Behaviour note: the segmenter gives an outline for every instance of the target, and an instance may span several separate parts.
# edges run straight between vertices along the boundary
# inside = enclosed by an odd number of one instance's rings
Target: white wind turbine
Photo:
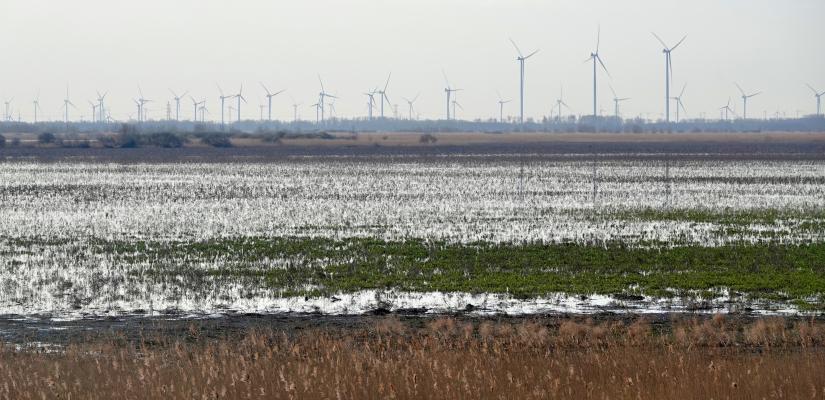
[[[9,121],[11,121],[10,106],[14,98],[15,97],[12,97],[4,102],[5,106],[4,116],[4,120]]]
[[[153,100],[146,99],[142,93],[142,89],[138,86],[140,97],[135,101],[138,106],[138,116],[139,114],[138,123],[144,122],[146,115],[145,104]]]
[[[815,89],[809,84],[805,85],[812,90],[816,99],[817,105],[816,110],[816,114],[817,116],[821,116],[821,99],[822,95],[825,95],[825,92],[819,92]]]
[[[97,111],[99,106],[91,101],[88,101],[92,108],[92,121],[97,122],[98,122],[99,118],[97,116]]]
[[[96,92],[98,96],[97,100],[98,102],[97,110],[98,118],[98,122],[103,123],[105,122],[105,113],[104,100],[108,93],[109,92],[104,92],[101,96],[100,92]]]
[[[452,88],[444,70],[441,70],[445,80],[446,86],[444,90],[446,95],[447,105],[446,111],[447,120],[449,121],[451,117],[450,111],[451,101],[451,97],[452,93],[463,90],[461,89],[456,89]],[[452,108],[455,108],[454,104]]]
[[[328,97],[333,99],[337,99],[337,97],[326,92],[320,75],[318,75],[319,82],[321,87],[321,91],[319,93],[319,101],[314,105],[319,108],[320,112],[320,122],[323,123],[325,115],[325,98]],[[316,122],[318,122],[318,118],[316,116]],[[315,113],[317,114],[318,109]]]
[[[652,32],[653,35],[664,47],[662,51],[666,57],[666,63],[665,67],[666,71],[666,91],[665,96],[666,100],[665,115],[665,121],[669,123],[670,100],[671,102],[670,90],[670,86],[672,79],[672,63],[671,52],[674,50],[686,39],[687,35],[684,36],[676,45],[669,49],[665,43],[659,36]]]
[[[677,104],[676,105],[676,122],[678,125],[680,118],[680,109],[686,113],[686,110],[683,104],[682,99],[684,93],[686,88],[686,84],[684,84],[682,89],[679,95],[671,98],[673,99],[671,100],[675,100]]]
[[[170,87],[169,91],[173,94],[173,99],[175,100],[176,106],[176,116],[175,120],[178,121],[180,120],[180,100],[185,97],[190,92],[186,91],[181,95],[179,97]]]
[[[241,84],[238,94],[234,95],[234,96],[237,100],[237,122],[240,123],[241,121],[241,101],[242,101],[247,104],[247,100],[243,97],[242,92],[243,87]]]
[[[735,112],[731,109],[730,104],[731,104],[731,100],[729,97],[727,104],[723,107],[720,108],[720,112],[724,110],[724,121],[728,121],[729,117],[729,113],[734,114],[734,116],[736,116]]]
[[[379,91],[375,91],[375,93],[380,95],[381,106],[380,109],[380,113],[382,120],[384,117],[384,106],[385,100],[387,104],[391,105],[390,99],[388,97],[386,92],[391,76],[391,72],[388,76],[387,80],[383,89]]]
[[[193,106],[194,113],[194,117],[193,121],[196,122],[198,121],[198,112],[199,108],[201,105],[205,105],[206,100],[205,99],[199,102],[193,97],[189,96],[192,102]]]
[[[261,82],[260,84],[264,89],[266,93],[266,97],[268,102],[268,121],[272,122],[272,98],[286,91],[286,89],[284,89],[274,93],[271,93],[267,87]]]
[[[412,100],[402,97],[408,104],[409,120],[413,119],[412,114],[413,116],[414,107],[414,103],[418,98],[420,96],[419,92]]]
[[[600,38],[600,26],[597,32],[597,43],[595,51],[591,53],[589,58],[585,60],[585,63],[592,60],[593,66],[593,114],[594,118],[598,115],[597,112],[597,60],[609,78],[610,76],[609,71],[608,71],[599,54]]]
[[[744,91],[738,83],[734,83],[739,90],[741,94],[741,98],[743,99],[743,120],[747,120],[747,107],[748,99],[752,97],[756,96],[762,93],[761,91],[749,95],[744,92]]]
[[[614,97],[613,96],[614,106],[614,115],[618,120],[619,116],[619,103],[625,101],[630,100],[630,98],[619,98],[616,93],[612,86],[613,85],[609,85],[611,91]]]
[[[292,101],[292,106],[294,110],[294,115],[293,122],[297,122],[298,120],[298,107],[302,104],[296,103],[294,97],[290,96]]]
[[[221,129],[224,130],[225,128],[225,118],[224,114],[225,106],[225,100],[230,98],[234,96],[231,95],[227,96],[228,95],[224,95],[224,93],[222,89],[219,85],[216,84],[219,90],[220,95],[219,97],[221,104]]]
[[[69,96],[69,90],[67,86],[66,96],[63,102],[64,112],[64,121],[67,127],[68,127],[69,117],[69,106],[71,106],[76,109],[78,108],[70,101]]]
[[[520,79],[519,83],[520,91],[520,123],[524,123],[524,88],[525,76],[524,78],[525,70],[525,60],[536,54],[539,50],[537,49],[525,57],[511,37],[510,42],[512,43],[516,50],[518,54],[517,61],[519,62],[520,70]]]
[[[377,91],[377,89],[375,89],[370,92],[366,92],[362,94],[368,97],[369,100],[367,104],[368,106],[368,117],[370,121],[373,119],[373,109],[375,105],[375,102],[374,97]]]
[[[560,96],[556,101],[556,107],[558,108],[557,121],[560,122],[561,120],[562,111],[562,107],[564,107],[572,111],[568,105],[564,102],[563,97],[563,88],[564,87],[560,88]]]
[[[38,110],[42,108],[40,108],[39,99],[40,95],[39,90],[37,96],[33,102],[34,114],[34,123],[36,124],[38,121]]]
[[[503,110],[504,104],[508,103],[512,100],[503,100],[499,92],[497,90],[498,99],[498,103],[500,111],[500,115],[499,122],[502,123],[504,122],[503,117]]]

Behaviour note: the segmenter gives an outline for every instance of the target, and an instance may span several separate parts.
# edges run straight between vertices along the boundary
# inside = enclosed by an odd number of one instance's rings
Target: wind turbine
[[[11,120],[10,111],[10,105],[14,98],[13,97],[3,103],[5,103],[5,105],[4,120],[9,121]]]
[[[97,105],[98,111],[98,118],[100,123],[104,123],[105,121],[104,114],[105,109],[104,104],[104,100],[108,92],[104,92],[101,96],[100,92],[96,92],[98,96],[97,100],[98,102],[98,107]]]
[[[420,95],[420,93],[418,93],[412,100],[402,97],[408,104],[409,115],[409,119],[412,120],[412,116],[414,108],[414,103]]]
[[[463,107],[460,104],[455,98],[452,102],[453,110],[453,117],[455,120],[456,112],[456,107],[457,107],[463,111]]]
[[[611,91],[614,97],[613,99],[614,103],[614,114],[617,119],[619,118],[619,103],[623,101],[630,100],[630,98],[619,98],[616,93],[612,86],[613,85],[609,85]]]
[[[739,90],[742,96],[741,97],[743,100],[743,120],[747,120],[747,103],[749,98],[756,96],[762,93],[761,91],[749,95],[744,92],[744,91],[738,83],[734,83]]]
[[[500,107],[500,115],[499,122],[502,123],[504,122],[503,117],[503,110],[504,104],[505,104],[511,101],[512,100],[503,100],[499,92],[497,90],[499,109]]]
[[[225,128],[225,119],[224,114],[225,104],[225,100],[230,98],[234,96],[226,96],[219,85],[217,85],[220,94],[219,98],[221,103],[221,129],[224,130]]]
[[[99,106],[92,102],[93,101],[88,101],[92,108],[92,119],[93,121],[97,121],[98,119],[97,114],[97,110]]]
[[[677,102],[676,109],[676,122],[678,125],[680,118],[680,109],[686,112],[686,109],[685,109],[681,99],[683,95],[686,88],[686,84],[684,84],[679,96],[672,97],[672,100],[674,100]]]
[[[687,35],[684,36],[676,45],[669,49],[665,43],[659,36],[652,32],[653,35],[664,47],[662,51],[665,55],[666,61],[666,90],[665,97],[666,101],[665,114],[665,119],[669,124],[670,97],[670,85],[672,78],[672,63],[671,52],[674,50],[686,39]]]
[[[730,106],[731,100],[729,97],[727,104],[725,106],[720,108],[720,110],[724,111],[724,120],[727,121],[728,121],[728,114],[729,112],[735,115],[734,111],[733,111]]]
[[[374,91],[362,93],[366,96],[368,96],[369,100],[367,104],[368,104],[368,115],[370,122],[373,118],[373,108],[375,105],[374,96],[376,93],[377,89],[372,90]]]
[[[450,107],[451,103],[450,99],[453,92],[457,92],[463,89],[454,89],[452,88],[444,70],[442,68],[442,73],[444,77],[446,85],[446,86],[444,90],[446,94],[447,104],[447,119],[449,122],[450,118]]]
[[[309,107],[315,107],[316,111],[316,125],[319,124],[319,114],[322,107],[320,102],[313,104]]]
[[[180,110],[180,102],[181,98],[183,98],[190,92],[186,91],[181,95],[179,96],[171,89],[168,90],[173,94],[173,99],[175,100],[176,106],[176,116],[175,120],[179,122]]]
[[[206,100],[204,98],[204,100],[200,102],[196,101],[194,97],[190,96],[190,98],[192,102],[194,110],[194,120],[192,121],[197,122],[198,120],[198,114],[199,106],[204,105]]]
[[[384,90],[376,91],[374,92],[380,95],[381,106],[380,109],[381,118],[383,119],[384,117],[384,103],[386,100],[386,103],[391,105],[390,99],[388,97],[386,93],[387,88],[391,77],[391,72],[388,76],[386,83],[383,89]]]
[[[597,112],[597,61],[602,67],[605,72],[610,78],[610,75],[599,54],[600,38],[600,26],[597,32],[597,43],[595,51],[591,53],[589,58],[585,60],[585,63],[592,60],[593,66],[593,114],[594,118],[598,115]]]
[[[517,61],[519,62],[520,70],[520,123],[524,123],[524,86],[525,60],[529,58],[535,54],[539,51],[538,49],[526,56],[524,56],[512,38],[509,38],[510,42],[512,43],[516,50],[518,54]]]
[[[265,89],[266,95],[268,102],[268,121],[272,121],[272,98],[285,91],[286,89],[278,91],[279,92],[271,93],[269,90],[263,83],[260,83],[263,88]]]
[[[36,98],[33,102],[34,110],[34,123],[36,124],[38,121],[37,115],[38,109],[40,109],[39,99],[40,95],[39,90]]]
[[[293,122],[297,122],[298,120],[298,106],[302,105],[300,104],[295,102],[294,96],[293,98],[291,95],[292,104],[294,111],[294,117]]]
[[[205,113],[209,113],[209,112],[205,105],[205,101],[202,102],[198,104],[204,104],[200,106],[199,110],[201,114],[201,123],[204,123],[205,121]]]
[[[145,119],[146,112],[144,107],[146,103],[150,102],[153,100],[145,99],[141,89],[139,85],[138,87],[140,96],[136,101],[137,104],[138,102],[138,109],[139,117],[138,121],[139,123],[144,121]]]
[[[560,95],[559,99],[556,100],[556,102],[558,109],[557,121],[559,121],[560,123],[562,111],[562,105],[570,110],[570,107],[564,102],[563,97],[563,88],[564,87],[560,88]]]
[[[322,123],[324,122],[325,110],[324,104],[325,102],[325,98],[328,97],[335,99],[337,99],[337,97],[333,95],[326,93],[321,77],[318,75],[319,82],[321,87],[321,91],[319,93],[319,101],[315,104],[320,110],[320,122]],[[315,119],[318,120],[318,118]],[[382,115],[383,117],[383,112]]]
[[[240,123],[241,121],[241,99],[245,103],[248,101],[243,97],[242,92],[243,87],[241,84],[238,94],[234,95],[234,96],[237,100],[237,122]]]
[[[76,109],[78,108],[70,101],[69,96],[69,90],[67,86],[66,97],[64,100],[64,117],[66,126],[68,127],[69,115],[69,107],[70,105]]]
[[[817,101],[816,115],[821,117],[821,96],[825,94],[825,92],[820,93],[809,84],[805,85],[812,90]]]

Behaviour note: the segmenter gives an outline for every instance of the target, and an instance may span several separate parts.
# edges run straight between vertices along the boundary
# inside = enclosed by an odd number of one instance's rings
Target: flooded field
[[[207,315],[219,312],[358,314],[375,310],[412,310],[425,313],[463,311],[487,314],[696,311],[795,314],[822,310],[825,279],[825,162],[815,159],[687,156],[669,157],[655,154],[477,155],[388,156],[375,155],[293,156],[265,162],[155,162],[120,164],[71,160],[48,162],[17,160],[0,163],[0,307],[4,315],[79,318],[112,315]]]

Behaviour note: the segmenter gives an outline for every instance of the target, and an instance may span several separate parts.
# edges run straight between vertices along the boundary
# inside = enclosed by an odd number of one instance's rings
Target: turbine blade
[[[665,49],[667,49],[667,45],[665,43],[656,33],[652,32],[651,32],[654,37],[660,42]]]
[[[687,35],[685,35],[674,47],[670,49],[671,51],[676,49],[686,39]]]
[[[818,91],[811,86],[811,85],[806,83],[806,86],[813,91],[815,95],[819,95]]]
[[[745,92],[744,91],[739,84],[735,82],[736,87],[737,87],[743,96],[745,96]]]
[[[609,87],[611,91],[614,96],[614,98],[615,98],[619,97],[617,96],[615,91],[611,84],[609,84]]]
[[[603,69],[607,74],[608,76],[612,78],[608,70],[602,60],[600,56],[597,53],[596,57]]]
[[[318,79],[322,90],[320,91],[325,92],[324,86],[321,78],[320,74],[318,74]]]
[[[260,84],[263,89],[264,87],[264,89],[268,96],[270,95],[270,92],[268,88],[261,82],[258,83]]]
[[[686,87],[686,82],[683,86],[683,87],[680,93],[679,98],[681,98],[685,91]]]
[[[596,49],[595,53],[598,54],[599,49],[600,45],[600,26],[599,24],[597,31],[597,42]]]
[[[389,73],[384,89],[385,92],[387,88],[391,77],[391,73]]]
[[[538,50],[536,50],[528,55],[528,56],[522,58],[526,60],[527,59],[539,52],[540,50],[536,49]]]
[[[513,45],[517,51],[517,53],[520,55],[518,56],[523,58],[523,57],[522,53],[517,45],[512,38],[508,38],[509,40]]]

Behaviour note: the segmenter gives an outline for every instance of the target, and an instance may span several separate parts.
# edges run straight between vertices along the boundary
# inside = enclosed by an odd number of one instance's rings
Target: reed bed
[[[235,336],[216,337],[202,333],[194,324],[186,335],[147,335],[135,341],[118,336],[74,343],[55,352],[7,346],[0,349],[0,399],[244,399],[248,398],[287,399],[377,398],[422,399],[487,398],[698,399],[825,398],[825,321],[770,318],[743,322],[718,315],[711,318],[688,318],[656,325],[645,319],[581,319],[465,320],[447,317],[411,321],[388,317],[362,327],[344,328],[332,326],[302,330],[254,329]]]

